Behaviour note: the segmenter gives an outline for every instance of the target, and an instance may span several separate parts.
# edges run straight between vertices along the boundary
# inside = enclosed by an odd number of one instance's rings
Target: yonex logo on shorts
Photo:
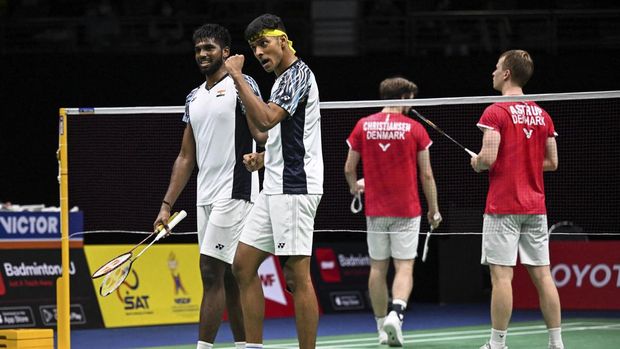
[[[219,250],[222,250],[224,247],[224,245],[218,243],[215,247]]]
[[[285,244],[284,242],[280,242],[282,243],[278,243],[278,248],[280,249],[284,248]]]

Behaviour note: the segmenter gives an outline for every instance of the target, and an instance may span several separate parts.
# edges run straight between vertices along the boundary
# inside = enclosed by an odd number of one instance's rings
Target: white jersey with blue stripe
[[[253,202],[258,193],[258,172],[249,173],[243,164],[243,155],[255,151],[256,146],[248,127],[245,112],[232,78],[227,74],[211,88],[207,89],[206,82],[195,89],[187,96],[183,121],[191,125],[196,146],[196,159],[198,168],[197,185],[197,206],[208,205],[220,199],[241,199]],[[244,76],[254,91],[256,95],[261,96],[256,83],[250,76]]]
[[[265,194],[323,194],[323,164],[321,134],[321,120],[319,104],[319,93],[315,77],[309,67],[302,60],[297,60],[277,78],[272,89],[269,102],[275,103],[287,111],[289,115],[277,125],[269,130],[265,158],[265,173],[263,188]]]

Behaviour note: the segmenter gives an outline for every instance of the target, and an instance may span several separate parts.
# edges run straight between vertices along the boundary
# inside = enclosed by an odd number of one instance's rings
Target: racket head
[[[124,282],[128,275],[133,261],[130,258],[125,261],[113,270],[113,271],[106,274],[101,284],[99,289],[100,295],[104,297],[107,296],[113,292]]]
[[[132,258],[132,252],[128,252],[123,254],[122,254],[109,261],[96,270],[92,275],[92,278],[95,279],[101,277],[110,273],[117,269],[126,262]]]

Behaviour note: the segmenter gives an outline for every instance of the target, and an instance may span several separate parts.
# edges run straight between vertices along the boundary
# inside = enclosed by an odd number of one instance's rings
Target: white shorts
[[[482,252],[481,263],[506,266],[516,266],[518,252],[521,264],[536,266],[550,265],[549,256],[549,240],[546,215],[505,215],[485,214],[483,225]]]
[[[303,194],[293,195],[289,194],[267,195],[261,192],[250,213],[239,240],[248,245],[272,254],[288,256],[310,256],[312,252],[312,247],[315,215],[322,195],[314,194]]]
[[[252,206],[250,202],[238,199],[226,199],[217,201],[212,204],[203,206],[197,206],[197,217],[198,239],[201,254],[216,258],[230,264],[233,262],[241,231],[245,220]]]
[[[417,254],[418,240],[421,218],[418,216],[413,218],[401,217],[366,217],[367,227],[368,232],[367,236],[367,240],[369,256],[375,260],[384,260],[391,258],[407,260],[416,258]]]

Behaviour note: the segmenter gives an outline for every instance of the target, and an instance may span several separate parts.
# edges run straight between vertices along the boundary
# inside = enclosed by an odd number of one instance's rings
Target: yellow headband
[[[297,51],[293,48],[293,44],[292,40],[289,40],[287,34],[284,32],[278,29],[264,29],[255,36],[251,41],[254,41],[260,37],[274,37],[283,36],[286,38],[289,47],[293,53],[294,55]]]

